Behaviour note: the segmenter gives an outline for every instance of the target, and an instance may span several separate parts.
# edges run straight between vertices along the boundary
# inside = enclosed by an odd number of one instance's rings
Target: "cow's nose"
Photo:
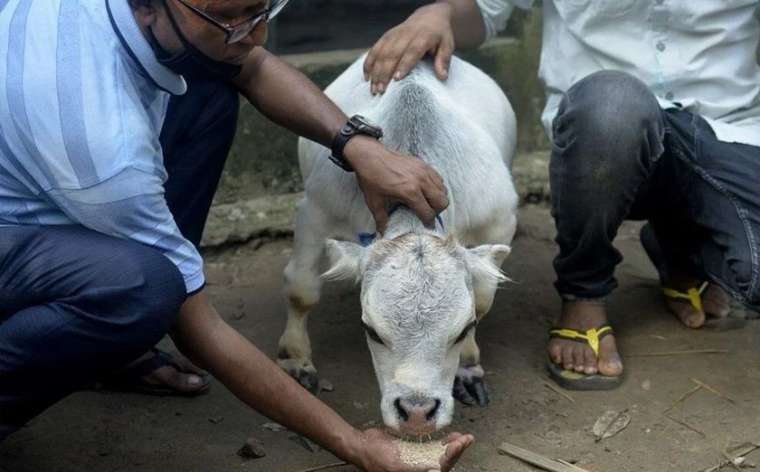
[[[406,423],[411,424],[423,425],[434,420],[435,415],[441,404],[440,399],[435,399],[417,396],[411,397],[399,398],[395,401],[395,406],[401,420]]]

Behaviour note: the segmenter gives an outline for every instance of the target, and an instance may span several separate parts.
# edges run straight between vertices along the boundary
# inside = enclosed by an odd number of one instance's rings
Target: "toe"
[[[721,318],[727,317],[731,311],[731,300],[728,294],[720,287],[714,284],[710,284],[706,290],[703,297],[703,301],[705,312],[710,315]]]
[[[561,345],[557,342],[553,341],[548,344],[548,351],[549,357],[554,364],[562,364],[563,360],[562,359],[562,350]]]
[[[209,383],[207,379],[195,374],[182,373],[172,366],[165,366],[155,370],[144,378],[147,382],[168,387],[175,391],[185,393],[195,393],[200,392],[208,388]]]
[[[623,366],[621,358],[617,349],[615,339],[611,336],[607,336],[600,342],[600,355],[598,365],[599,374],[600,373],[607,376],[618,376],[622,374],[623,370]]]
[[[583,345],[579,344],[573,347],[573,362],[574,370],[580,373],[584,371],[585,367],[585,351],[588,349]]]
[[[684,325],[690,328],[695,329],[699,328],[705,323],[705,313],[697,310],[687,302],[683,302],[679,300],[668,300],[667,305],[671,312],[673,312]]]
[[[598,369],[598,362],[597,358],[592,349],[589,348],[584,351],[585,352],[584,359],[584,373],[588,375],[592,375],[597,373]]]
[[[567,345],[562,348],[562,364],[565,370],[573,370],[574,366],[573,359],[573,350],[571,346]]]
[[[173,361],[181,372],[193,374],[197,376],[203,376],[207,375],[207,372],[200,368],[196,366],[190,361],[184,357],[179,355],[175,355]]]

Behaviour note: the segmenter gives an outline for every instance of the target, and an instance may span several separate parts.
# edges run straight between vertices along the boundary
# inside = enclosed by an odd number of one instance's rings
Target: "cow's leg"
[[[453,393],[454,397],[463,403],[470,405],[476,404],[482,407],[490,402],[487,385],[484,379],[485,372],[480,363],[480,350],[476,340],[475,329],[473,329],[464,340],[460,357],[460,364],[455,381]],[[516,215],[510,211],[507,217],[483,226],[481,230],[475,232],[476,240],[494,244],[508,244],[513,238],[516,225]],[[473,281],[476,315],[478,320],[482,320],[491,308],[498,285],[496,281],[488,279],[479,279]]]
[[[307,330],[307,316],[312,307],[318,303],[322,284],[319,275],[319,266],[324,250],[324,243],[326,238],[324,219],[320,217],[321,212],[305,199],[299,205],[296,219],[294,243],[294,251],[284,272],[284,291],[287,307],[287,322],[285,330],[279,341],[278,364],[304,387],[313,392],[318,391],[318,382],[317,371],[312,361],[311,345]]]
[[[483,407],[489,403],[489,398],[488,389],[484,379],[484,371],[480,363],[480,351],[475,338],[475,329],[473,329],[464,340],[460,357],[460,363],[455,380],[453,391],[454,398],[467,405],[477,405]]]
[[[482,407],[489,403],[488,389],[484,379],[484,371],[480,362],[480,350],[475,335],[476,330],[472,329],[463,342],[460,358],[460,364],[455,381],[453,393],[454,397],[463,403],[470,405],[476,404]],[[476,306],[476,315],[478,320],[482,319],[491,307],[497,286],[495,281],[482,282],[475,281],[473,286]]]

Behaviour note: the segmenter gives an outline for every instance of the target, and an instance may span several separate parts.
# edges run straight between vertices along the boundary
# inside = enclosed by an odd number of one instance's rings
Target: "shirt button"
[[[658,41],[656,45],[657,50],[661,52],[665,50],[666,49],[666,45],[662,41]]]
[[[665,95],[665,99],[668,100],[672,100],[674,98],[674,94],[671,92],[667,92]]]

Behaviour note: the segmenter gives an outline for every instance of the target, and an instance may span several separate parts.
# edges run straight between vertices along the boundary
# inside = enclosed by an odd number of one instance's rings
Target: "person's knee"
[[[562,128],[569,128],[573,138],[582,145],[600,147],[640,145],[640,141],[649,128],[661,126],[662,121],[660,107],[654,95],[642,81],[627,73],[607,70],[594,73],[584,78],[571,87],[565,95],[555,122],[555,134],[562,134]]]
[[[179,308],[186,298],[186,290],[184,280],[178,268],[160,252],[150,247],[137,243],[131,243],[121,248],[111,270],[118,270],[122,303],[119,310],[121,316],[116,318],[118,323],[125,325],[133,332],[143,333],[147,343],[155,342],[167,332],[176,318]]]
[[[140,305],[147,316],[158,319],[160,323],[168,329],[169,325],[173,322],[180,307],[186,297],[186,289],[184,280],[177,266],[161,253],[154,249],[146,247],[134,261],[135,269],[141,274],[142,284],[137,288],[136,296],[139,300]]]

